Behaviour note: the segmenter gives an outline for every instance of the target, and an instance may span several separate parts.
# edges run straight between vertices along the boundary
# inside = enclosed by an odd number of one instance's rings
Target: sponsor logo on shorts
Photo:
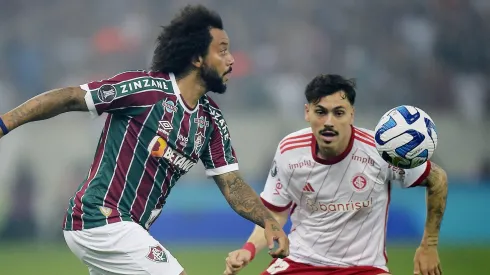
[[[284,271],[290,267],[289,263],[284,260],[279,258],[272,263],[267,270],[268,273],[271,274],[276,274],[280,272]]]
[[[112,102],[116,96],[116,90],[114,86],[113,85],[105,84],[100,87],[97,93],[98,98],[103,102],[108,103]]]
[[[168,258],[164,250],[161,246],[157,245],[155,246],[151,246],[150,245],[148,255],[147,253],[146,258],[152,261],[161,263],[168,262]]]

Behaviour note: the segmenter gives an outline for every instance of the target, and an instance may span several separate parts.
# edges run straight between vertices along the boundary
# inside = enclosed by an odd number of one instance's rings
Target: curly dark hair
[[[212,40],[210,32],[211,28],[223,29],[222,19],[218,13],[212,11],[201,5],[186,5],[172,20],[169,25],[161,27],[164,28],[157,39],[157,46],[154,52],[151,68],[152,71],[165,72],[173,72],[178,78],[183,76],[189,72],[192,68],[192,62],[199,57],[203,57],[207,54],[209,46]]]
[[[315,77],[307,86],[305,90],[305,95],[308,103],[312,103],[316,104],[324,97],[335,93],[340,91],[344,91],[347,99],[353,106],[355,102],[356,92],[356,84],[355,79],[346,79],[340,75],[330,74],[322,74]]]

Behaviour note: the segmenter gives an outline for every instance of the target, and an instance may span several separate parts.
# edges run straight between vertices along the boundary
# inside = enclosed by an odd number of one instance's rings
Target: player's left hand
[[[245,249],[239,249],[229,253],[227,258],[226,259],[226,265],[225,270],[223,274],[226,275],[233,275],[238,274],[238,272],[246,266],[251,260],[252,256],[251,252]]]
[[[289,240],[286,234],[281,227],[277,222],[278,221],[272,220],[274,221],[266,221],[265,226],[265,238],[266,238],[269,250],[269,255],[275,258],[286,258],[289,254]],[[274,244],[276,241],[278,244],[278,248],[274,251]]]
[[[435,246],[420,246],[416,251],[414,259],[414,274],[419,275],[441,275],[442,271],[438,254],[437,247]]]

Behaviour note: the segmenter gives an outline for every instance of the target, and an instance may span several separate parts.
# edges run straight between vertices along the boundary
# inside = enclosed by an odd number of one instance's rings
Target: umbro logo
[[[170,122],[166,121],[159,121],[159,123],[160,127],[164,130],[172,130],[173,128],[173,127]]]
[[[303,192],[311,192],[309,193],[315,192],[315,191],[309,182],[307,182],[304,187],[303,190]]]
[[[172,124],[168,121],[161,120],[163,121],[159,121],[159,123],[158,132],[162,133],[168,136],[169,135],[171,130],[173,130],[173,128]]]

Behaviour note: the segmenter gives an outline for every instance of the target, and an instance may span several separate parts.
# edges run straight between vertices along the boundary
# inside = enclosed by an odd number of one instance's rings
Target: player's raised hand
[[[233,275],[238,274],[238,272],[246,266],[252,259],[252,253],[249,251],[245,249],[239,249],[229,253],[227,258],[226,259],[226,265],[225,270],[223,274],[226,275]]]
[[[268,246],[270,255],[275,258],[283,258],[289,256],[289,240],[287,236],[281,227],[276,220],[272,219],[266,221],[264,231],[265,237],[267,241]],[[278,248],[274,250],[274,245],[276,241],[278,244]]]
[[[435,246],[420,246],[416,251],[414,259],[414,274],[419,275],[441,275],[442,271],[438,254],[437,247]]]

